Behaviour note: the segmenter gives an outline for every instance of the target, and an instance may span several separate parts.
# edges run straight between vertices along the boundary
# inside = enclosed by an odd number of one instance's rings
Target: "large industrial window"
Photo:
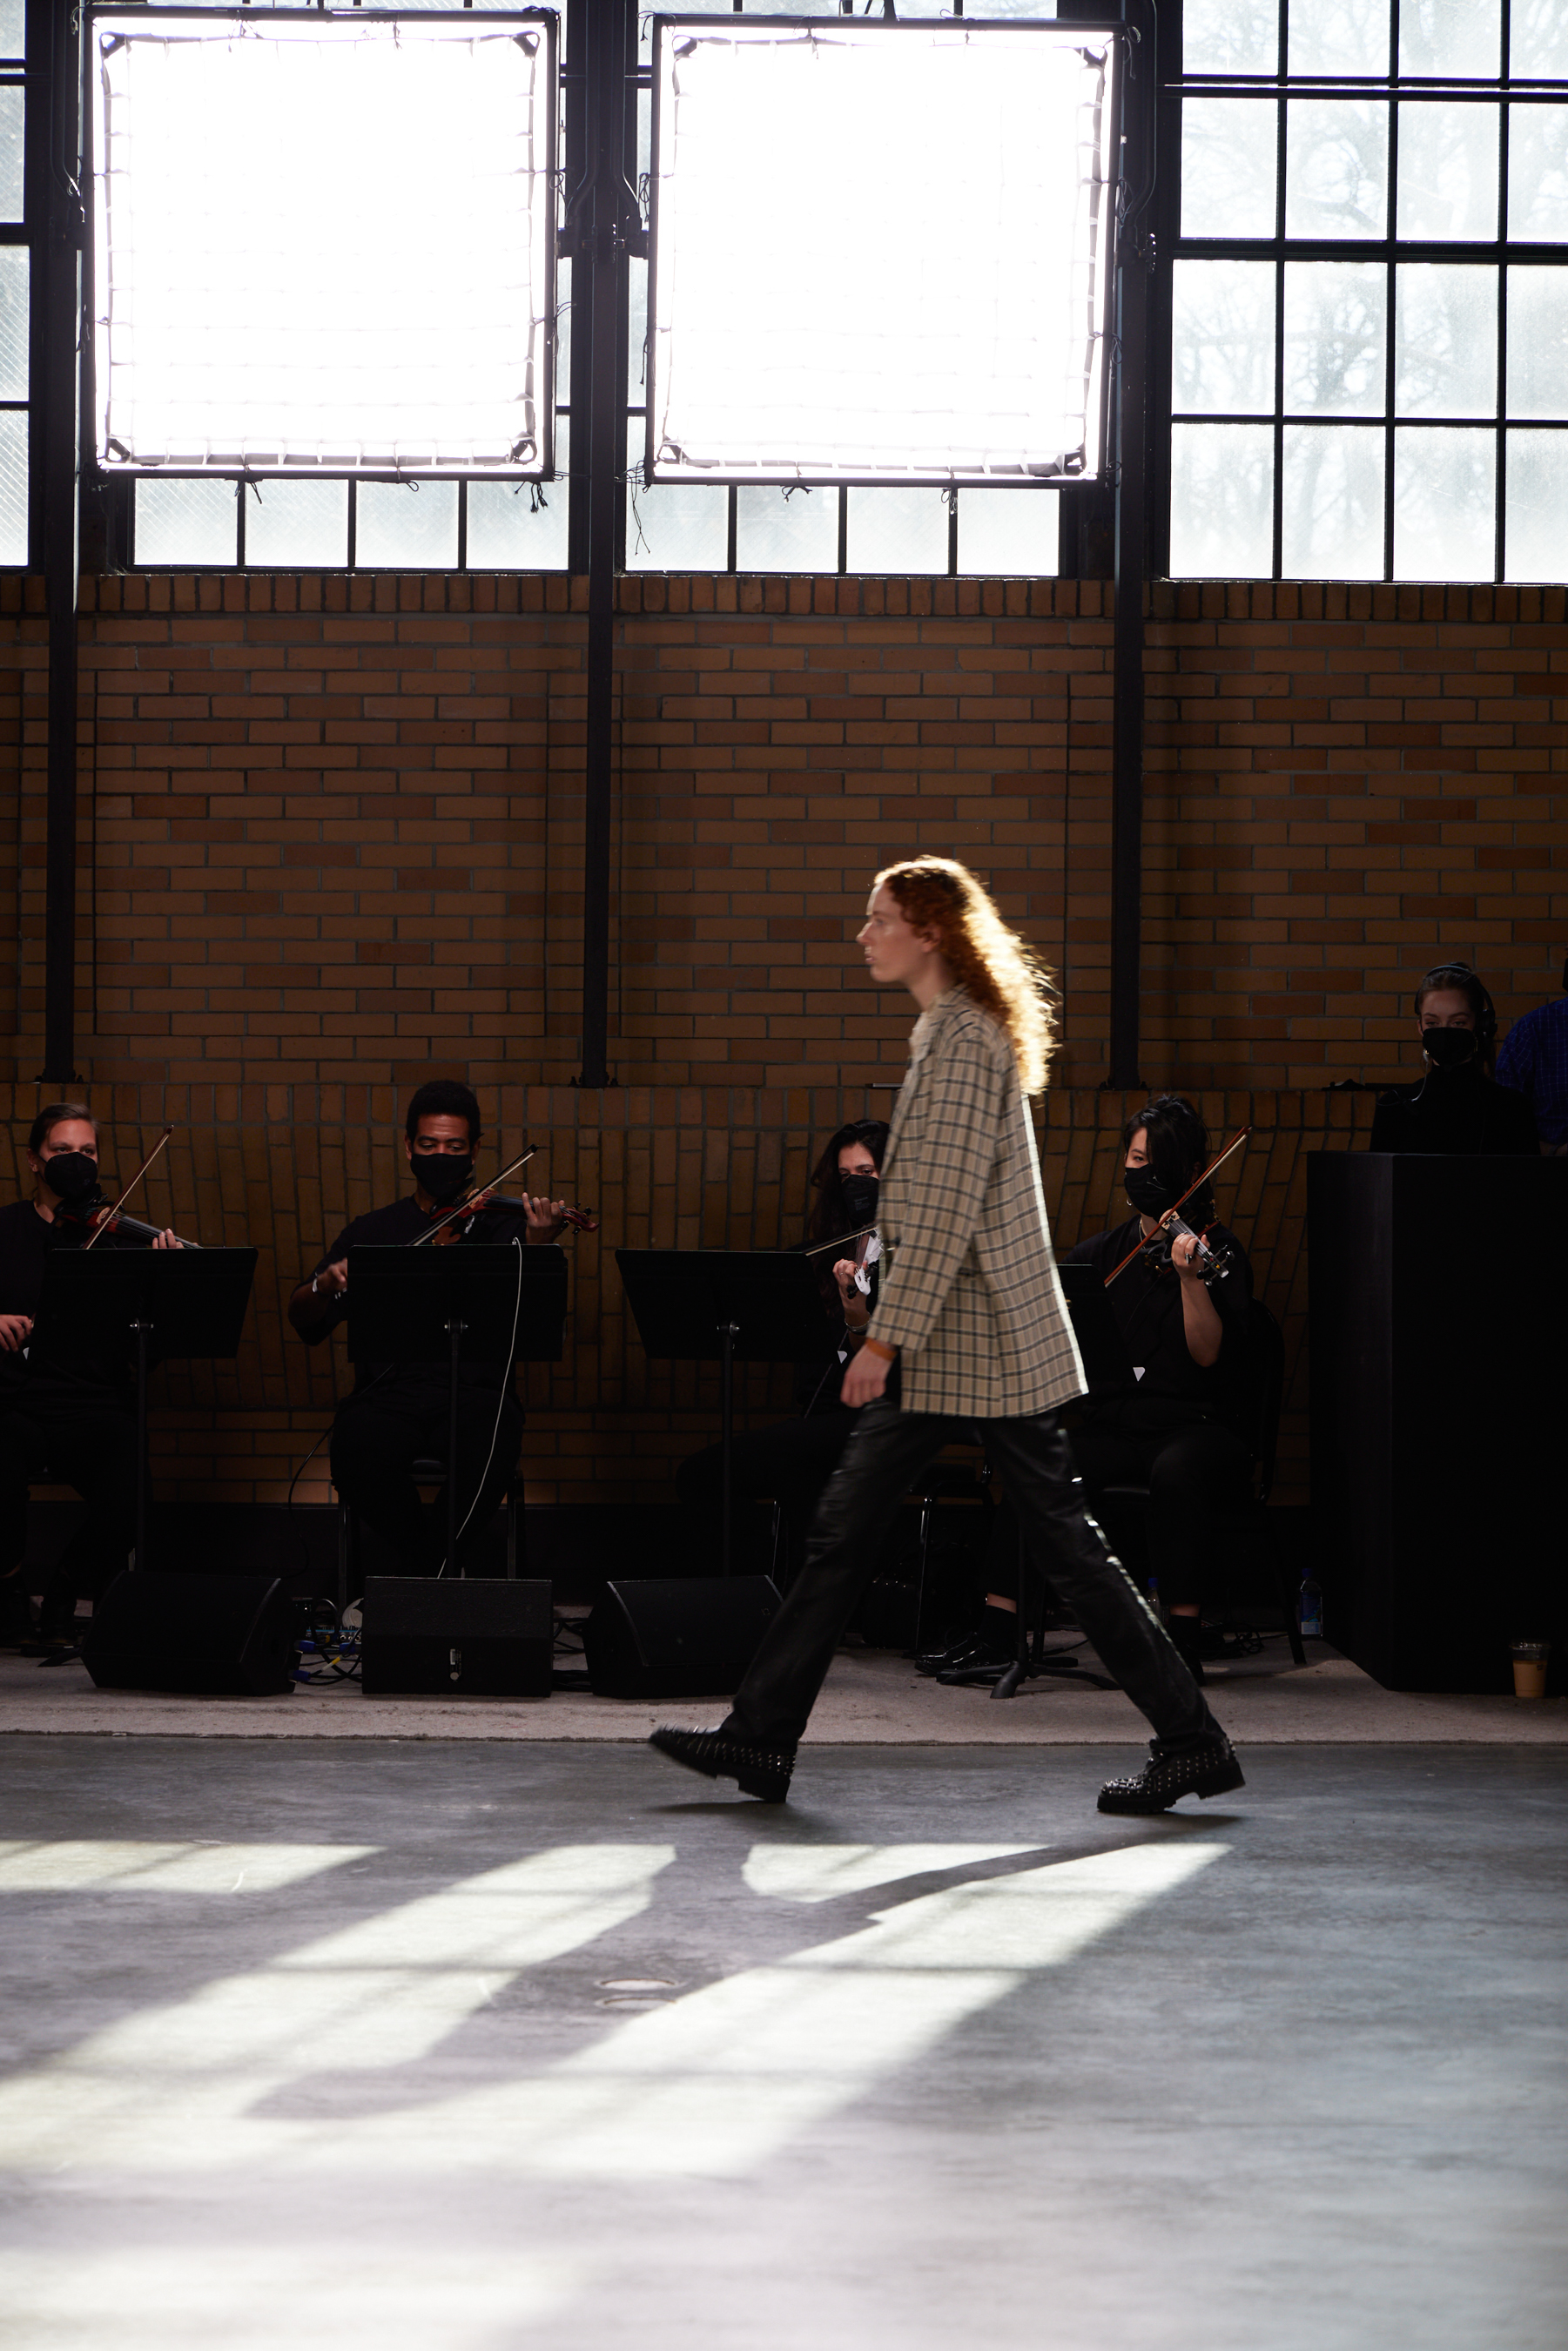
[[[648,264],[637,257],[631,262],[625,563],[631,570],[1051,576],[1059,570],[1059,496],[1056,490],[945,486],[914,481],[894,487],[831,484],[808,487],[760,482],[722,486],[695,480],[648,479]],[[855,203],[842,206],[843,239],[864,254],[868,268],[889,238],[917,246],[926,206],[942,208],[983,235],[986,204],[965,193],[961,172],[933,155],[916,184],[888,190],[873,215]],[[653,167],[653,16],[640,16],[636,174],[646,213]],[[802,19],[831,15],[823,5],[732,5],[732,0],[698,0],[670,14]],[[1055,17],[1054,0],[969,0],[968,15],[987,20]],[[899,20],[963,18],[966,0],[897,0]],[[892,358],[886,391],[891,413],[899,392],[896,359]],[[835,166],[819,156],[811,166],[822,186]]]
[[[1169,294],[1171,439],[1168,569],[1176,577],[1311,577],[1405,580],[1563,580],[1568,557],[1568,0],[1186,0],[1180,18],[1162,11],[1167,78],[1179,105],[1179,222]]]

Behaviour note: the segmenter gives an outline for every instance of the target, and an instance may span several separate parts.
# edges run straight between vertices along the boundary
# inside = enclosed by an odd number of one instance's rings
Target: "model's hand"
[[[886,1357],[873,1349],[862,1346],[854,1355],[846,1370],[841,1389],[841,1401],[847,1406],[856,1409],[884,1394],[892,1364]]]
[[[33,1329],[32,1318],[20,1314],[0,1314],[0,1349],[8,1352],[19,1352],[26,1345]]]
[[[524,1194],[526,1204],[527,1241],[535,1245],[554,1242],[564,1228],[567,1202],[563,1199],[550,1200],[541,1196]]]

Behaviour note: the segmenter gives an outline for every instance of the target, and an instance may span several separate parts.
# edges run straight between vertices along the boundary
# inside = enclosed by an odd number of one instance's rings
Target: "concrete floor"
[[[816,1748],[784,1812],[716,1796],[637,1748],[449,1742],[17,1737],[5,1741],[0,2305],[15,2351],[685,2351],[708,2342],[758,2351],[1558,2351],[1568,2334],[1563,2172],[1565,1765],[1554,1748],[1272,1746],[1250,1752],[1244,1794],[1149,1823],[1101,1820],[1093,1791],[1128,1749]]]

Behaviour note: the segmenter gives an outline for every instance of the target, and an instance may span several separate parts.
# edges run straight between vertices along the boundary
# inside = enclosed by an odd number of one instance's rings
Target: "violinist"
[[[783,1510],[786,1580],[799,1565],[815,1504],[842,1454],[858,1414],[839,1400],[843,1369],[863,1337],[874,1305],[881,1243],[874,1228],[882,1160],[889,1131],[885,1121],[847,1122],[827,1141],[810,1178],[817,1198],[808,1222],[808,1245],[813,1247],[824,1307],[821,1353],[795,1367],[795,1418],[771,1427],[737,1433],[732,1442],[732,1500],[738,1502],[774,1497]],[[723,1447],[715,1445],[687,1458],[677,1470],[677,1495],[687,1514],[710,1518],[721,1509]],[[839,1252],[820,1246],[854,1233]]]
[[[48,1657],[68,1654],[78,1598],[96,1598],[125,1566],[134,1541],[136,1468],[134,1393],[130,1364],[87,1355],[57,1343],[43,1360],[31,1342],[48,1255],[53,1249],[80,1247],[98,1224],[100,1200],[98,1124],[83,1102],[57,1102],[41,1109],[27,1135],[26,1156],[33,1181],[31,1195],[0,1209],[0,1637],[20,1641],[25,1652]],[[69,1541],[45,1585],[37,1642],[26,1638],[26,1598],[19,1581],[26,1539],[30,1483],[45,1471],[77,1489],[87,1507],[86,1520]],[[147,1228],[103,1231],[97,1247],[147,1247]],[[152,1247],[179,1247],[172,1231],[155,1231]]]
[[[1176,1647],[1199,1681],[1199,1628],[1204,1573],[1216,1510],[1245,1491],[1251,1467],[1249,1322],[1251,1271],[1237,1237],[1217,1222],[1207,1186],[1186,1202],[1181,1214],[1213,1249],[1228,1253],[1226,1277],[1206,1285],[1197,1240],[1188,1233],[1133,1259],[1106,1293],[1131,1354],[1134,1383],[1125,1393],[1089,1399],[1070,1441],[1092,1506],[1103,1489],[1125,1483],[1148,1487],[1148,1560]],[[1180,1095],[1163,1094],[1136,1113],[1123,1129],[1124,1187],[1132,1216],[1114,1228],[1081,1241],[1067,1256],[1108,1274],[1146,1236],[1208,1163],[1208,1134],[1196,1108]],[[1006,1612],[1000,1595],[991,1595],[988,1608]]]
[[[417,1363],[380,1365],[361,1362],[355,1365],[355,1387],[339,1405],[329,1446],[332,1478],[340,1494],[392,1548],[406,1573],[433,1575],[443,1563],[444,1515],[427,1516],[410,1471],[418,1458],[445,1458],[448,1440],[448,1374],[443,1364]],[[356,1246],[397,1247],[416,1242],[471,1193],[482,1119],[476,1097],[462,1081],[439,1079],[419,1088],[408,1104],[402,1148],[414,1182],[412,1194],[350,1221],[289,1298],[289,1322],[308,1346],[319,1343],[351,1313],[347,1257]],[[511,1366],[464,1357],[461,1371],[464,1407],[458,1429],[459,1515],[476,1535],[499,1507],[516,1457],[523,1423]],[[481,1207],[463,1227],[465,1237],[482,1241],[552,1243],[570,1219],[567,1203],[529,1195],[505,1209]]]

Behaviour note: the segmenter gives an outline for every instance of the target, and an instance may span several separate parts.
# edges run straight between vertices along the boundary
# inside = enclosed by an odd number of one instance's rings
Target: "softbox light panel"
[[[93,304],[99,460],[108,471],[491,473],[528,478],[550,471],[556,65],[555,16],[542,12],[437,17],[214,15],[141,9],[94,13],[90,38],[95,199]]]
[[[1023,484],[1092,477],[1103,468],[1105,360],[1112,290],[1112,202],[1121,59],[1114,28],[1055,23],[674,18],[656,19],[648,471],[653,480]]]

